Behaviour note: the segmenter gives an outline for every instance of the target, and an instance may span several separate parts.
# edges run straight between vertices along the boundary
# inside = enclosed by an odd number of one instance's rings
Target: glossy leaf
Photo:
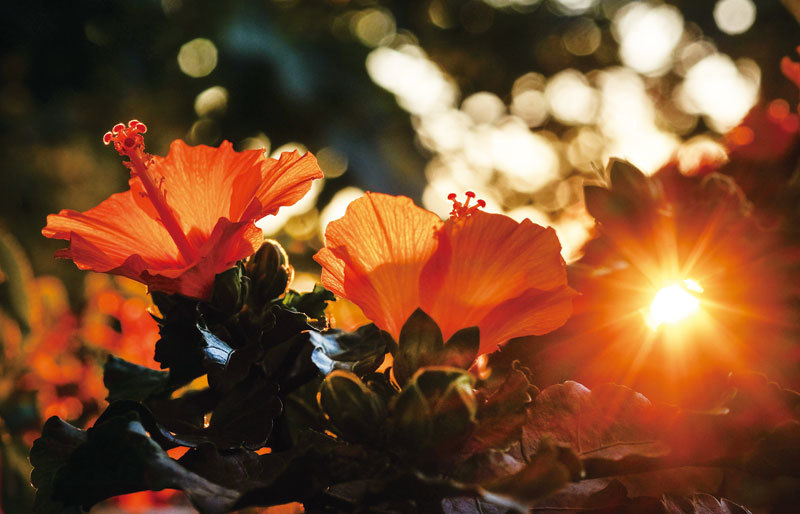
[[[336,369],[355,372],[358,376],[374,371],[382,362],[387,352],[387,341],[391,339],[391,336],[377,328],[373,323],[358,328],[355,332],[349,333],[336,330],[331,330],[324,334],[313,331],[309,332],[310,340],[315,347],[311,357],[313,362],[322,373],[327,374]]]

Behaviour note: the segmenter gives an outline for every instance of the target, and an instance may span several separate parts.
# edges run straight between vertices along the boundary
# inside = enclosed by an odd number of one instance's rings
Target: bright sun
[[[687,318],[699,310],[700,302],[690,291],[699,293],[704,291],[695,280],[687,279],[681,283],[677,283],[664,287],[657,292],[651,304],[647,322],[652,328],[656,328],[662,324],[674,324]]]

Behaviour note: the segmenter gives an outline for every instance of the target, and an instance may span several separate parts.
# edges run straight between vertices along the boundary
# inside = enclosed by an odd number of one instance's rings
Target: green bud
[[[353,373],[341,370],[335,370],[328,374],[320,387],[317,399],[321,410],[336,432],[345,439],[352,442],[362,442],[377,441],[381,432],[381,427],[386,417],[386,408],[383,399],[377,394],[372,391]]]
[[[424,460],[434,458],[439,454],[448,452],[459,446],[470,434],[476,422],[477,404],[473,388],[473,377],[467,372],[458,368],[439,366],[421,368],[411,378],[395,401],[392,419],[394,424],[394,438],[400,444],[415,453]]]
[[[294,275],[293,269],[289,264],[289,260],[285,251],[277,241],[266,239],[255,254],[248,259],[245,264],[245,273],[251,282],[251,301],[254,307],[262,308],[271,301],[280,296],[285,292]]]

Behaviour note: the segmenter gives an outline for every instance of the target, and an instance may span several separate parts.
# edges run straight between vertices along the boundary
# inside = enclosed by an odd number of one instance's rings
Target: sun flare
[[[675,324],[687,319],[698,311],[700,307],[700,301],[693,293],[702,293],[703,289],[697,282],[691,279],[687,279],[680,283],[671,284],[660,289],[655,295],[651,304],[647,321],[649,326],[654,329],[664,324]]]

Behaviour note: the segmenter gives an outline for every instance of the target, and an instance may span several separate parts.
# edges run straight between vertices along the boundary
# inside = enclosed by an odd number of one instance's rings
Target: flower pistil
[[[140,197],[147,198],[157,214],[159,220],[165,228],[175,243],[181,255],[188,265],[194,262],[199,258],[197,252],[188,239],[181,227],[175,214],[166,202],[165,193],[162,189],[163,177],[156,177],[148,172],[153,159],[145,150],[143,135],[147,130],[146,125],[138,120],[132,120],[127,124],[119,123],[103,136],[103,142],[107,145],[113,143],[115,149],[120,155],[129,159],[123,164],[130,169],[132,180],[131,187],[135,189],[136,178],[144,191],[138,191]]]

